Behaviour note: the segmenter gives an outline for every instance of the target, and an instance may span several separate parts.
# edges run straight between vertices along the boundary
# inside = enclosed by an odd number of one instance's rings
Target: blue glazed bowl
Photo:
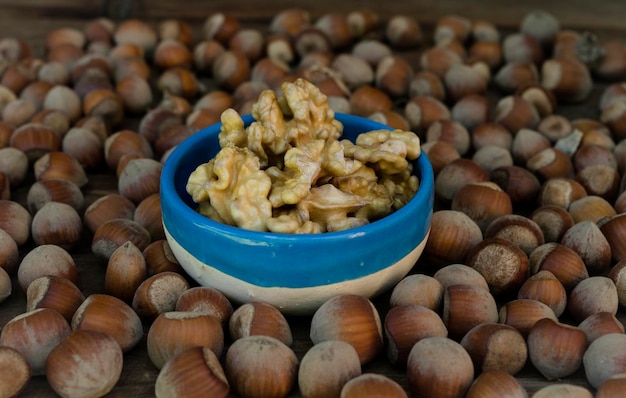
[[[432,166],[423,152],[414,162],[414,173],[419,177],[420,185],[415,196],[399,210],[381,219],[366,225],[338,232],[328,232],[320,234],[285,234],[251,231],[219,223],[196,212],[197,206],[186,191],[186,184],[190,174],[200,165],[214,157],[219,150],[218,136],[220,123],[199,131],[183,142],[171,153],[162,170],[160,192],[162,216],[166,238],[175,256],[187,273],[200,284],[218,289],[235,302],[263,301],[275,306],[287,314],[311,314],[325,301],[332,296],[349,293],[373,297],[391,288],[410,271],[423,251],[429,233],[433,209],[434,181]],[[343,114],[335,114],[344,127],[342,138],[355,139],[360,133],[389,127],[364,118]],[[248,115],[243,118],[247,126],[254,119]]]

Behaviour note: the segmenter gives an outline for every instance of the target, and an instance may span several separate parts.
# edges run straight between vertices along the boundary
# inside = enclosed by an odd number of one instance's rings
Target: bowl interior
[[[169,157],[164,166],[161,179],[161,198],[164,224],[169,234],[182,246],[201,262],[218,268],[223,272],[257,285],[268,286],[312,286],[337,282],[372,273],[392,264],[413,250],[422,241],[429,231],[433,205],[433,172],[429,161],[423,152],[414,162],[414,171],[420,181],[420,187],[415,197],[399,210],[367,225],[342,231],[308,235],[284,234],[250,231],[216,222],[196,212],[197,206],[186,191],[187,178],[197,166],[213,158],[219,150],[218,136],[220,124],[209,127],[193,135],[178,146]],[[389,127],[370,120],[350,115],[335,114],[344,127],[342,138],[355,139],[360,133]],[[251,115],[245,115],[243,120],[247,125],[254,120]]]

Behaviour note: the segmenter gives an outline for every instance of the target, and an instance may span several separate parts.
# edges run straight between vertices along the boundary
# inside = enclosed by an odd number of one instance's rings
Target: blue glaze
[[[175,240],[200,261],[236,278],[258,286],[301,288],[335,283],[362,277],[390,266],[412,251],[425,237],[429,229],[433,210],[434,182],[432,166],[424,153],[414,162],[414,170],[420,181],[420,187],[415,197],[401,209],[381,219],[367,225],[343,231],[310,235],[269,233],[245,230],[213,221],[195,211],[196,205],[187,193],[185,188],[189,175],[199,165],[212,159],[219,149],[218,136],[220,124],[216,124],[199,131],[184,141],[171,153],[162,170],[160,198],[164,225]],[[367,119],[339,113],[335,117],[344,125],[343,138],[354,140],[359,133],[379,129],[391,129],[387,126]],[[254,120],[251,115],[246,115],[243,120],[247,125]]]

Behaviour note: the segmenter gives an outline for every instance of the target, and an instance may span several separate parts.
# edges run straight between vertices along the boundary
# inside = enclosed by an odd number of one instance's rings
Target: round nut
[[[233,312],[229,321],[229,329],[231,338],[233,341],[246,336],[255,335],[265,335],[275,338],[290,347],[293,342],[293,338],[289,324],[281,312],[276,308],[268,304],[261,302],[249,302],[242,305]]]

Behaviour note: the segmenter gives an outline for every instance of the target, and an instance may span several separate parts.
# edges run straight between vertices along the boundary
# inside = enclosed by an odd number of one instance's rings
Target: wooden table
[[[43,57],[43,37],[52,29],[65,26],[81,28],[91,19],[102,15],[114,18],[123,14],[143,19],[155,24],[166,18],[180,18],[192,24],[199,38],[200,26],[206,17],[217,11],[228,12],[239,18],[244,26],[263,28],[277,11],[294,6],[292,1],[282,0],[269,2],[257,0],[243,1],[234,0],[136,1],[129,10],[123,10],[120,5],[124,1],[68,0],[0,0],[0,37],[11,36],[22,38],[30,43],[38,56]],[[522,16],[530,10],[541,8],[551,12],[558,17],[564,27],[580,30],[589,29],[602,38],[617,38],[626,40],[624,21],[626,14],[626,2],[615,0],[590,2],[585,0],[525,1],[484,0],[476,2],[468,2],[463,0],[385,1],[332,2],[327,0],[307,0],[298,2],[299,6],[310,10],[314,18],[328,11],[350,12],[358,7],[373,9],[385,19],[395,14],[404,13],[415,16],[427,31],[441,15],[456,13],[472,18],[481,18],[496,22],[503,30],[516,30]],[[154,382],[158,372],[147,357],[144,338],[138,346],[126,354],[122,376],[109,397],[149,397],[154,395]],[[103,291],[105,263],[92,254],[90,249],[91,235],[86,231],[80,244],[72,253],[79,270],[79,285],[86,295]],[[87,205],[104,194],[117,192],[116,177],[105,169],[89,175],[89,183],[84,189]],[[312,344],[308,336],[310,317],[289,318],[294,334],[294,351],[300,359]],[[0,306],[0,326],[25,309],[25,296],[15,282],[13,295]],[[391,377],[407,388],[405,371],[391,367],[382,353],[377,360],[363,368],[363,372],[381,373]],[[528,365],[517,377],[530,394],[548,383],[532,366]],[[43,375],[32,378],[23,396],[32,397],[44,397],[55,396]],[[595,105],[577,105],[558,109],[566,116],[598,118]],[[13,199],[25,204],[28,188],[33,179],[32,174],[26,183],[13,192]],[[589,387],[581,369],[576,374],[560,381]],[[383,318],[387,308],[388,294],[373,299]],[[593,91],[591,102],[596,101],[603,87],[599,86]],[[626,323],[626,311],[620,310],[618,318]],[[20,250],[23,257],[33,246],[29,244]],[[129,126],[136,126],[137,120],[128,120]],[[296,388],[291,396],[299,396]],[[420,262],[415,269],[420,270]]]

